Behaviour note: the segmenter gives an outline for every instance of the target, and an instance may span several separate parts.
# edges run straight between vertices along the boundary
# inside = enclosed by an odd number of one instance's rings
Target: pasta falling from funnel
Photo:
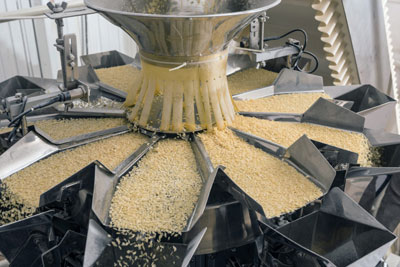
[[[125,31],[133,38],[138,45],[142,64],[142,69],[140,78],[128,94],[125,105],[129,109],[128,118],[137,125],[149,130],[178,133],[195,131],[205,129],[210,130],[215,126],[220,129],[224,128],[234,120],[235,113],[234,106],[227,84],[226,72],[228,47],[231,40],[264,11],[277,4],[279,0],[260,0],[251,4],[247,1],[232,1],[232,6],[225,1],[216,1],[200,0],[196,1],[182,0],[116,0],[114,1],[100,1],[102,8],[100,12]],[[89,2],[98,0],[85,0]]]
[[[131,107],[128,116],[129,120],[144,128],[167,132],[181,133],[205,129],[212,130],[214,123],[220,130],[233,122],[235,112],[231,96],[229,92],[226,74],[227,56],[227,50],[210,56],[185,58],[190,60],[182,62],[182,57],[157,57],[141,52],[142,71],[140,77],[135,86],[128,94],[125,104],[126,107]],[[181,61],[177,63],[172,61]]]

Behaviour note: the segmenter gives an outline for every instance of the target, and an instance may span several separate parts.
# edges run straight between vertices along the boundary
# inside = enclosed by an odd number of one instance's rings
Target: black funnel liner
[[[99,53],[81,56],[82,63],[85,65],[90,65],[95,69],[103,68],[107,68],[125,65],[134,63],[135,61],[136,60],[122,53],[115,50],[104,52]]]
[[[298,262],[302,261],[303,266],[336,266],[340,267],[347,266],[354,263],[354,266],[375,266],[380,261],[396,238],[396,237],[367,212],[363,209],[343,192],[339,188],[334,188],[324,198],[320,209],[297,220],[280,227],[275,230],[264,224],[266,228],[266,238],[277,242],[284,245],[288,249],[293,249]],[[274,252],[277,258],[279,253]]]
[[[364,85],[357,88],[343,95],[336,97],[335,99],[355,102],[351,108],[352,111],[357,112],[363,111],[372,108],[386,103],[391,101],[395,101],[394,99],[381,92],[377,89],[371,85]]]

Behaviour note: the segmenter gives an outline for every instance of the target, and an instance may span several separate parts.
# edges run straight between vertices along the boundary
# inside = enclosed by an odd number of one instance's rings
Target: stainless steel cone
[[[252,20],[263,12],[279,4],[281,0],[110,0],[85,0],[85,4],[89,7],[96,10],[125,31],[136,41],[141,51],[155,55],[166,56],[206,56],[224,50],[232,39]]]
[[[191,132],[204,129],[210,130],[215,125],[220,129],[231,123],[235,115],[234,108],[227,85],[226,74],[227,50],[230,41],[255,18],[268,9],[278,4],[281,0],[112,0],[85,0],[86,5],[98,11],[116,25],[120,27],[130,35],[138,44],[142,61],[142,75],[135,86],[128,94],[125,105],[132,108],[128,114],[128,119],[144,128],[155,131],[179,133],[184,132]]]

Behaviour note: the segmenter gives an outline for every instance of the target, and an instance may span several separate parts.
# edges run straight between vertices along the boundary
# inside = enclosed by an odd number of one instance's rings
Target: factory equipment
[[[384,179],[367,201],[371,202],[400,170],[398,159],[400,136],[385,132],[388,122],[380,117],[395,108],[395,100],[368,85],[323,87],[322,78],[305,72],[312,72],[311,61],[302,59],[302,54],[314,55],[306,51],[306,44],[292,39],[279,48],[266,47],[267,41],[285,38],[290,33],[275,37],[264,37],[266,10],[280,3],[273,0],[237,1],[116,1],[86,0],[89,9],[65,12],[66,5],[50,5],[52,12],[47,15],[57,21],[59,34],[56,46],[61,53],[62,69],[59,81],[17,77],[0,84],[0,95],[8,120],[0,121],[0,125],[17,126],[0,134],[5,151],[0,155],[1,203],[2,214],[14,214],[8,223],[0,226],[0,250],[12,266],[278,266],[378,266],[396,237],[357,203],[368,180]],[[226,150],[241,142],[251,151],[256,150],[292,170],[309,185],[319,190],[321,196],[302,200],[301,205],[277,216],[269,216],[264,205],[242,187],[228,168],[213,164],[214,159],[199,132],[214,125],[221,127],[235,116],[241,116],[285,123],[314,124],[358,133],[379,151],[379,167],[359,166],[355,151],[302,136],[290,145],[284,146],[251,131],[243,131],[234,124],[222,131],[233,134],[233,140],[226,140]],[[155,153],[162,153],[159,147],[165,141],[178,142],[177,138],[189,143],[201,181],[197,199],[180,232],[162,231],[149,232],[116,227],[112,213],[114,199],[123,183],[142,168],[141,162]],[[140,61],[115,52],[82,56],[83,66],[78,67],[74,35],[62,35],[62,17],[93,13],[95,9],[130,34],[140,46]],[[103,161],[95,161],[76,170],[64,180],[47,184],[47,188],[32,198],[38,206],[29,207],[22,199],[13,200],[12,189],[24,189],[28,184],[17,184],[24,177],[50,170],[41,163],[52,160],[56,155],[67,164],[81,166],[63,156],[68,153],[101,150],[101,142],[115,143],[129,135],[132,152],[124,142],[116,147],[124,150],[123,158],[111,166]],[[126,98],[129,105],[135,104],[130,116],[136,127],[122,125],[100,130],[90,130],[58,140],[41,128],[38,122],[59,119],[84,118],[119,118],[127,116],[122,108],[99,109],[93,102],[99,101],[110,106]],[[290,94],[305,94],[323,92],[333,99],[320,98],[302,114],[241,111],[237,115],[229,113],[234,102]],[[250,67],[268,67],[274,59],[287,57],[292,70],[283,68],[272,85],[233,96],[227,91],[225,74]],[[146,78],[141,78],[129,94],[101,81],[95,69],[129,64],[142,69]],[[237,49],[240,54],[227,55],[227,45],[247,24],[251,24],[248,38],[243,39]],[[157,177],[174,171],[171,163],[171,170],[162,170],[154,176],[153,187],[157,187]],[[180,185],[175,183],[167,198],[175,198]],[[64,106],[47,109],[41,108],[67,101]],[[87,104],[70,101],[85,98]],[[177,144],[175,154],[183,149]],[[267,194],[269,188],[258,188]],[[28,215],[19,212],[28,208]],[[134,196],[124,201],[136,201]],[[213,83],[207,79],[219,80]]]

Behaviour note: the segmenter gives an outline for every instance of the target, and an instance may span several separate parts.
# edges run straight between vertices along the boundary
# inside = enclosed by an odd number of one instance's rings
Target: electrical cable
[[[319,65],[319,61],[316,55],[309,51],[304,50],[307,48],[308,36],[305,30],[301,29],[294,29],[282,35],[278,36],[268,37],[264,39],[264,42],[279,40],[287,36],[296,32],[299,32],[303,34],[304,38],[304,42],[302,46],[300,45],[295,44],[291,42],[287,42],[287,45],[293,46],[299,50],[298,54],[294,56],[294,63],[293,63],[291,68],[302,72],[313,73],[318,69]],[[315,63],[315,67],[310,71],[306,71],[298,66],[299,63],[301,59],[304,54],[310,56],[314,59]]]
[[[14,127],[12,131],[10,133],[8,137],[8,139],[11,143],[14,140],[18,127]],[[25,109],[28,98],[29,97],[25,96],[24,95],[22,105],[20,111],[21,112]],[[22,121],[22,116],[19,120],[18,124],[20,124]]]
[[[264,39],[264,43],[265,42],[276,40],[279,40],[293,33],[297,32],[301,32],[304,36],[304,43],[303,48],[306,49],[308,40],[308,36],[305,30],[298,28],[299,29],[294,29],[282,35],[278,36],[268,37]]]
[[[319,61],[316,55],[309,51],[305,51],[300,45],[298,45],[291,43],[288,42],[287,44],[291,46],[296,47],[299,51],[299,53],[295,56],[295,60],[292,66],[293,69],[297,70],[302,72],[313,73],[318,69],[319,65]],[[310,71],[306,71],[298,66],[300,60],[304,54],[311,56],[314,60],[315,61],[315,65],[313,69]]]
[[[14,127],[15,122],[17,122],[23,117],[37,109],[39,109],[53,104],[62,100],[61,99],[60,95],[62,94],[60,94],[56,96],[37,105],[36,105],[15,117],[9,124],[8,127]]]
[[[63,92],[59,94],[34,106],[27,110],[21,113],[13,119],[11,121],[8,125],[8,127],[12,127],[14,128],[10,133],[8,137],[8,141],[11,142],[14,140],[16,133],[22,122],[23,117],[36,110],[39,109],[52,105],[55,103],[59,102],[63,102],[71,99],[71,96],[69,92]],[[28,98],[26,95],[23,99],[23,102],[21,107],[21,111],[25,110],[26,105]]]

